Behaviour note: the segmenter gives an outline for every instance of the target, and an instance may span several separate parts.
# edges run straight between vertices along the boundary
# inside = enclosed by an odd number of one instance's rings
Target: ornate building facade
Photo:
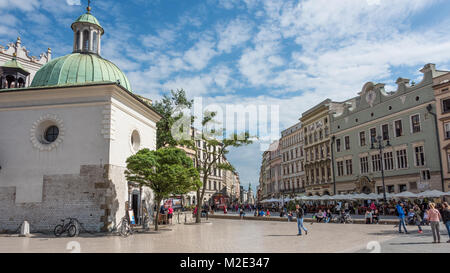
[[[303,146],[304,140],[302,124],[300,122],[281,132],[280,146],[281,154],[280,156],[281,160],[281,176],[280,191],[284,194],[295,194],[304,192],[305,178],[304,163],[304,148]]]
[[[424,75],[423,80],[417,84],[410,84],[410,80],[401,78],[397,80],[397,90],[393,92],[385,92],[384,84],[366,83],[357,97],[351,99],[341,103],[333,109],[333,113],[331,120],[331,132],[335,136],[334,151],[335,155],[336,185],[338,193],[358,192],[369,193],[382,193],[382,169],[385,177],[386,192],[395,193],[404,191],[417,192],[432,189],[441,189],[440,164],[438,157],[438,145],[435,122],[433,117],[436,107],[433,88],[433,79],[446,73],[435,69],[435,65],[427,63],[421,71]],[[384,146],[381,154],[377,148],[380,143]]]
[[[11,88],[28,87],[31,83],[38,70],[44,65],[51,61],[52,54],[50,48],[48,48],[47,52],[41,54],[39,58],[34,56],[30,56],[30,52],[22,45],[21,37],[18,37],[15,43],[9,43],[6,48],[0,44],[0,67],[5,66],[10,67],[13,63],[14,67],[18,67],[27,73],[23,83],[19,85],[18,78],[14,76],[14,79],[6,80],[7,74],[0,72],[3,76],[1,80],[1,88]]]
[[[440,189],[445,192],[450,191],[450,73],[445,73],[445,74],[438,76],[433,79],[433,86],[436,102],[436,120],[438,131],[440,153],[440,157],[442,173],[442,183],[443,189]]]
[[[314,195],[333,194],[332,179],[333,175],[331,165],[332,160],[331,149],[331,141],[330,134],[331,130],[330,119],[330,108],[333,104],[332,100],[327,99],[309,110],[303,113],[300,119],[302,124],[304,141],[303,140],[304,152],[304,159],[305,165],[304,169],[305,173],[305,189],[307,195]]]

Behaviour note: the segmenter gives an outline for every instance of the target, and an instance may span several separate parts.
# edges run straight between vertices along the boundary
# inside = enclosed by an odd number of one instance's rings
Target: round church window
[[[57,139],[59,135],[59,129],[58,127],[53,125],[48,128],[47,129],[45,132],[45,140],[49,142],[50,143],[54,142]]]
[[[138,151],[140,147],[140,136],[138,131],[136,130],[134,130],[131,135],[131,145],[134,151]]]

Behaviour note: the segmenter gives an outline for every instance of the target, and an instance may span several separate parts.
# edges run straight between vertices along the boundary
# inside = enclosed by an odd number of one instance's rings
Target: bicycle
[[[126,216],[122,218],[120,224],[119,222],[119,226],[118,231],[121,236],[126,237],[134,233],[133,229],[127,217]]]
[[[56,237],[60,237],[63,233],[67,232],[69,237],[73,237],[77,235],[78,235],[79,231],[77,223],[78,223],[77,219],[73,218],[67,218],[65,219],[61,219],[62,224],[56,225],[56,227],[54,229],[54,233]],[[65,220],[69,220],[68,222]]]

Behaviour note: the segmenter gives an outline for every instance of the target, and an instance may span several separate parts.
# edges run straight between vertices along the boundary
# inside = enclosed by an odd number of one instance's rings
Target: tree
[[[165,95],[161,101],[154,104],[155,109],[162,115],[162,119],[157,123],[157,147],[174,146],[182,146],[187,147],[195,151],[194,160],[196,169],[202,178],[202,182],[195,190],[197,194],[197,212],[200,212],[200,207],[202,204],[210,171],[214,168],[234,171],[234,167],[228,162],[223,162],[222,159],[227,154],[230,147],[238,147],[252,143],[248,133],[239,134],[234,134],[228,139],[219,140],[223,137],[224,130],[201,130],[202,132],[199,137],[195,132],[186,139],[172,136],[172,127],[176,127],[174,131],[178,133],[177,123],[187,118],[189,129],[193,127],[195,117],[189,113],[188,117],[180,111],[180,108],[191,109],[193,104],[193,100],[187,100],[185,91],[183,89],[175,91],[171,91],[171,97]],[[210,125],[215,123],[214,117],[216,116],[216,112],[205,112],[201,123],[202,129],[206,128]],[[194,142],[199,139],[203,140],[207,149],[203,151],[202,147],[197,147]],[[197,213],[196,222],[200,224],[200,213]],[[186,128],[182,126],[179,128]]]
[[[157,112],[161,114],[162,118],[160,120],[157,124],[157,149],[167,146],[175,146],[179,145],[178,141],[174,139],[171,133],[171,129],[177,120],[183,117],[183,113],[179,109],[184,108],[191,109],[194,100],[187,100],[185,91],[183,89],[175,91],[171,90],[171,96],[164,95],[161,101],[155,102],[153,106]]]
[[[185,144],[195,151],[195,157],[196,167],[199,173],[202,177],[202,186],[197,188],[197,202],[196,206],[197,208],[196,223],[201,223],[200,207],[202,204],[206,189],[207,182],[211,172],[214,168],[222,170],[226,170],[235,171],[234,167],[227,161],[222,161],[229,152],[228,148],[232,147],[236,148],[245,145],[251,144],[250,136],[248,132],[243,133],[239,135],[235,133],[230,136],[232,137],[220,139],[224,136],[224,130],[215,130],[213,129],[208,131],[205,129],[199,136],[194,133],[190,142],[184,142],[184,146]],[[202,121],[202,127],[207,128],[210,123],[214,123],[214,117],[216,116],[216,112],[206,112]],[[197,147],[194,141],[199,139],[201,139],[205,145],[202,147]]]
[[[159,205],[164,198],[168,198],[170,194],[183,194],[201,187],[201,183],[199,178],[199,174],[193,164],[192,159],[188,157],[184,151],[178,148],[170,147],[165,147],[152,152],[146,148],[139,151],[134,155],[130,156],[127,160],[127,169],[125,172],[128,181],[137,183],[141,186],[146,186],[153,190],[154,196],[154,201],[157,206],[157,211],[155,225],[155,230],[158,230],[159,209]]]

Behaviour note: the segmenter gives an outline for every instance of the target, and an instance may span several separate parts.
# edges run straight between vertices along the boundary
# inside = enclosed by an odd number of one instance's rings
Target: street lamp
[[[385,204],[387,203],[386,194],[385,183],[384,176],[383,157],[383,149],[391,146],[389,139],[387,139],[385,146],[383,143],[383,139],[381,136],[377,136],[376,139],[372,139],[371,148],[373,150],[379,150],[380,154],[380,165],[382,177],[383,193],[383,199]],[[378,147],[376,147],[375,148],[374,143],[378,143]]]

